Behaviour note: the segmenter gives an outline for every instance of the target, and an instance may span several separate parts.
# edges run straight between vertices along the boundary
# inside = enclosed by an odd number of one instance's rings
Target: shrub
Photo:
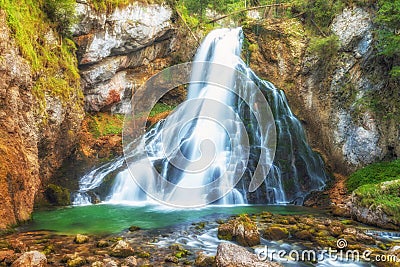
[[[75,9],[76,4],[75,0],[45,0],[44,2],[43,9],[46,14],[50,20],[54,23],[54,27],[58,32],[64,36],[71,36],[71,29],[72,25],[76,22]]]
[[[378,39],[378,44],[377,46],[380,51],[380,54],[387,57],[391,59],[392,63],[397,61],[397,64],[392,65],[390,73],[392,77],[399,78],[400,76],[400,67],[398,64],[400,57],[400,0],[380,0],[378,4],[379,4],[379,8],[377,17],[376,21],[380,28],[377,33]]]
[[[346,183],[348,190],[351,192],[361,186],[366,185],[370,185],[377,184],[381,182],[393,180],[400,179],[400,159],[390,162],[384,162],[371,164],[353,173],[349,178]]]
[[[320,38],[322,37],[315,37],[311,39],[310,43],[308,48],[311,53],[316,54],[321,58],[327,59],[331,59],[332,57],[338,53],[339,45],[339,41],[337,36],[335,35],[329,35],[331,36]]]

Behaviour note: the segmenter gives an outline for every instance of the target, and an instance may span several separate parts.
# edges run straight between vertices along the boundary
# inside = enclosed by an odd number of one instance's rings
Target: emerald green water
[[[61,234],[75,234],[79,233],[94,234],[104,234],[119,233],[133,225],[139,226],[144,229],[157,229],[177,226],[177,225],[202,221],[215,220],[219,218],[225,218],[231,215],[236,215],[244,213],[252,214],[267,211],[279,214],[311,214],[322,213],[319,210],[296,206],[210,206],[200,209],[170,209],[152,205],[144,206],[129,206],[101,204],[87,206],[71,207],[60,209],[34,212],[32,222],[24,227],[24,230],[47,230],[54,231]]]

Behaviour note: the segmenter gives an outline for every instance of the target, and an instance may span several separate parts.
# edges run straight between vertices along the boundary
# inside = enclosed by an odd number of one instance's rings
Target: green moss
[[[197,224],[195,228],[198,229],[202,229],[206,226],[206,222],[201,222],[197,223]]]
[[[339,41],[337,36],[332,34],[333,35],[331,35],[327,37],[315,37],[311,39],[310,43],[308,48],[311,53],[316,54],[321,58],[326,60],[330,60],[332,58],[338,53],[339,45]]]
[[[137,257],[142,258],[150,258],[151,254],[149,252],[141,251],[137,254]]]
[[[88,126],[89,130],[93,137],[97,138],[108,135],[117,135],[122,133],[123,127],[124,115],[118,114],[113,115],[108,113],[98,113],[95,115],[87,115],[88,122]]]
[[[47,255],[51,254],[55,252],[54,245],[50,244],[51,245],[47,245],[43,250],[43,254]]]
[[[93,8],[97,11],[104,11],[111,12],[117,8],[126,6],[131,3],[139,2],[149,4],[161,4],[164,2],[161,0],[111,0],[90,0],[90,3],[92,7]]]
[[[387,162],[375,163],[367,166],[359,170],[352,174],[346,182],[347,187],[350,192],[354,191],[356,189],[361,186],[371,184],[371,185],[379,183],[384,181],[388,181],[400,179],[400,159],[391,162]]]
[[[230,233],[224,234],[220,234],[219,232],[218,237],[218,239],[223,240],[232,241],[233,239],[232,233],[231,235]]]
[[[159,114],[167,111],[171,111],[175,109],[176,106],[166,104],[162,103],[156,103],[153,108],[150,112],[149,117],[153,117],[158,115]]]
[[[361,201],[361,205],[365,207],[369,207],[371,210],[375,210],[379,208],[383,210],[387,214],[396,218],[399,223],[400,221],[400,174],[397,180],[384,182],[377,184],[368,184],[361,186],[354,191],[355,196]]]
[[[45,191],[45,195],[48,201],[52,204],[58,206],[65,206],[70,205],[70,193],[68,189],[58,186],[59,185],[49,184]]]
[[[80,89],[80,82],[75,53],[76,48],[73,41],[67,38],[62,38],[58,33],[54,24],[43,10],[44,0],[1,0],[0,7],[7,13],[7,21],[10,28],[12,36],[15,40],[19,48],[21,55],[29,62],[33,72],[34,84],[32,91],[33,95],[38,99],[39,105],[38,109],[44,119],[46,118],[45,109],[46,111],[45,94],[59,98],[64,103],[69,102],[79,106],[83,106],[83,95]],[[45,37],[53,34],[54,40]],[[75,100],[78,96],[79,101]],[[73,14],[68,15],[73,17]]]

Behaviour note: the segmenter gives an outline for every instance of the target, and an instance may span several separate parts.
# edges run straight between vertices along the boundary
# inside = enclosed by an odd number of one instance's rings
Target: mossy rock
[[[204,228],[206,226],[206,222],[200,222],[198,223],[197,223],[195,228],[199,230]]]
[[[263,237],[269,240],[273,240],[274,241],[287,239],[289,236],[289,232],[286,228],[280,227],[270,227],[266,229],[265,228],[263,235]]]
[[[196,258],[194,265],[194,266],[203,267],[212,267],[216,266],[215,260],[215,256],[208,256],[202,252],[200,252]]]
[[[79,234],[77,234],[74,239],[74,241],[76,244],[80,244],[87,243],[89,241],[89,237],[85,235]]]
[[[226,223],[219,225],[218,230],[218,238],[223,240],[234,241],[238,242],[241,246],[254,246],[260,244],[260,235],[256,223],[247,215],[240,215],[238,218],[230,220]]]
[[[134,232],[140,230],[142,229],[138,226],[133,225],[129,227],[129,230],[130,232]]]
[[[70,205],[71,201],[70,196],[70,191],[66,188],[64,188],[60,186],[52,184],[49,184],[44,193],[46,198],[52,205],[61,206],[66,206]]]
[[[294,237],[301,240],[312,241],[313,237],[311,233],[309,232],[311,231],[305,230],[300,230],[302,231],[298,231],[294,233]]]
[[[151,254],[149,252],[143,251],[141,251],[137,253],[137,257],[140,258],[150,258]]]
[[[179,259],[173,255],[168,255],[167,257],[166,255],[165,262],[169,262],[177,264],[178,262],[179,264]]]
[[[68,260],[67,262],[67,266],[69,267],[73,267],[82,266],[86,264],[87,264],[87,260],[84,258],[79,256],[73,259]]]
[[[108,241],[104,240],[99,240],[96,245],[99,249],[100,248],[108,247],[110,244]]]

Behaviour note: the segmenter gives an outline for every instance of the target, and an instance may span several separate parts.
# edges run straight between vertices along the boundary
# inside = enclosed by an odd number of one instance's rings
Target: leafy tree
[[[394,77],[400,77],[400,22],[400,0],[379,0],[379,6],[378,15],[376,21],[380,26],[381,28],[378,32],[378,46],[381,54],[388,57],[394,62],[393,66],[391,70],[391,75]]]
[[[71,27],[76,20],[75,11],[75,7],[76,3],[75,0],[45,0],[44,2],[43,9],[46,14],[50,20],[54,23],[54,25],[58,32],[64,36],[69,36],[71,33]]]

